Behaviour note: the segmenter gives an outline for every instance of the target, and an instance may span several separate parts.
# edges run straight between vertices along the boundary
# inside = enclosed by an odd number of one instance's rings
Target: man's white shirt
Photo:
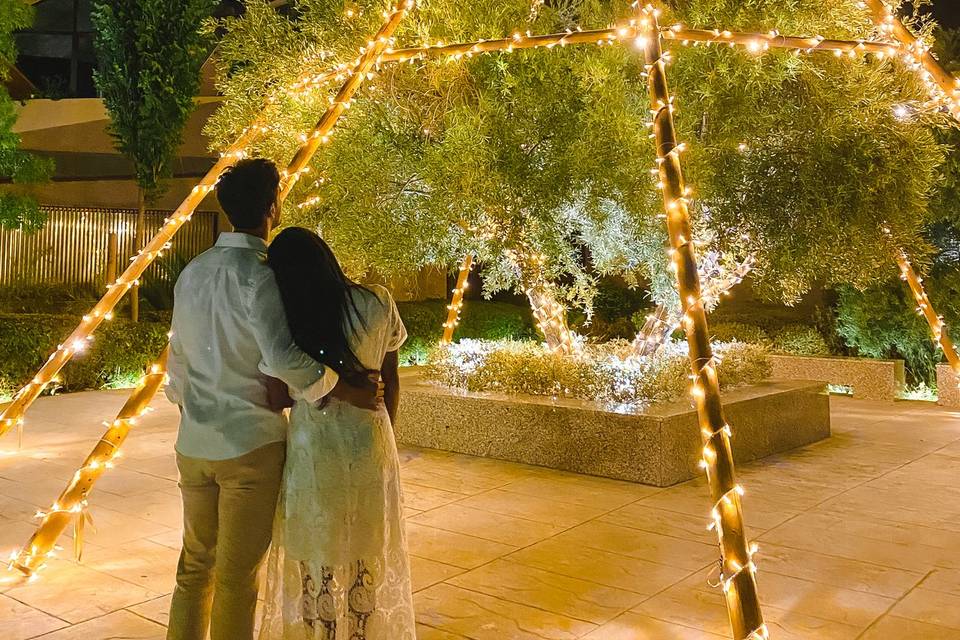
[[[249,234],[222,232],[214,247],[192,260],[181,274],[175,287],[175,301],[171,331],[167,397],[182,408],[176,451],[185,456],[215,460],[234,458],[286,437],[286,419],[268,406],[264,371],[286,382],[294,396],[313,403],[329,393],[338,381],[338,374],[298,350],[292,339],[274,274],[265,263],[266,242]]]

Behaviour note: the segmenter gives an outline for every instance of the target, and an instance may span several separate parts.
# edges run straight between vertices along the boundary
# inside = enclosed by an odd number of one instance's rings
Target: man
[[[271,161],[254,159],[241,161],[220,179],[216,196],[236,231],[221,234],[215,246],[191,262],[176,283],[167,396],[180,407],[181,419],[176,448],[184,515],[184,538],[170,614],[168,640],[204,640],[209,626],[211,640],[252,640],[258,585],[258,570],[268,549],[285,456],[285,418],[273,401],[275,386],[260,370],[269,370],[306,401],[314,402],[329,394],[364,408],[376,408],[378,391],[374,381],[365,388],[355,388],[339,382],[337,374],[301,352],[293,343],[273,273],[263,261],[269,235],[280,222],[279,173]]]

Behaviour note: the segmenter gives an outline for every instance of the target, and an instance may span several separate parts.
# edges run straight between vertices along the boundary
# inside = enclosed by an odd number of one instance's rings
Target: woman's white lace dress
[[[298,400],[291,412],[284,480],[274,528],[273,547],[269,556],[264,618],[259,640],[406,640],[416,638],[408,558],[404,529],[398,455],[390,420],[384,409],[372,413],[332,399],[322,410]],[[372,292],[356,289],[353,297],[366,326],[356,321],[351,347],[365,368],[380,369],[385,353],[398,349],[407,337],[391,294],[381,287],[373,287]]]

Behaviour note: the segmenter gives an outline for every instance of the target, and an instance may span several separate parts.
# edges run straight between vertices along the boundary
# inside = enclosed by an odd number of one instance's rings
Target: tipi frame
[[[379,64],[437,58],[457,58],[485,53],[582,44],[604,45],[632,41],[644,52],[651,104],[652,128],[670,243],[670,259],[676,271],[683,308],[682,324],[688,340],[693,383],[691,394],[696,405],[704,441],[701,464],[706,472],[712,496],[711,526],[719,536],[721,581],[734,640],[750,640],[770,637],[760,608],[753,555],[757,548],[747,539],[731,444],[731,428],[725,421],[705,313],[680,158],[684,147],[676,139],[663,47],[664,40],[746,47],[757,54],[771,48],[792,49],[796,54],[829,51],[839,56],[867,54],[902,58],[925,79],[935,101],[960,119],[960,82],[947,73],[881,0],[866,0],[860,4],[870,10],[880,29],[894,37],[895,42],[871,42],[691,29],[677,25],[665,29],[658,26],[658,11],[649,5],[638,9],[637,17],[615,28],[536,36],[516,34],[510,38],[440,46],[400,49],[390,49],[393,34],[406,12],[414,7],[410,0],[385,13],[385,22],[351,66],[305,75],[285,91],[307,92],[336,78],[345,82],[313,130],[302,137],[303,143],[283,175],[282,198],[288,195],[332,130],[368,74]],[[248,146],[267,130],[264,126],[273,100],[268,100],[259,118],[243,132],[204,177],[74,331],[0,415],[0,436],[13,428],[22,429],[24,413],[67,362],[86,347],[94,331],[111,316],[115,306],[162,252],[226,169],[245,156]],[[12,555],[10,565],[29,575],[41,568],[64,530],[75,521],[78,553],[88,497],[97,479],[108,469],[138,417],[144,414],[165,378],[166,349],[135,389],[120,412],[49,511],[41,514],[41,525],[24,548]],[[960,360],[904,251],[898,253],[897,262],[936,338],[956,372],[960,373]],[[463,286],[473,260],[469,256],[463,265],[443,338],[449,342],[462,304]]]

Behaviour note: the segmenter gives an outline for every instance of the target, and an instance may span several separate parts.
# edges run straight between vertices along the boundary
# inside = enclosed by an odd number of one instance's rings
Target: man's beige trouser
[[[209,625],[211,640],[252,640],[258,589],[258,571],[269,547],[285,457],[285,443],[279,442],[264,446],[240,457],[226,460],[207,460],[177,455],[184,515],[184,537],[170,613],[167,640],[204,640]]]

